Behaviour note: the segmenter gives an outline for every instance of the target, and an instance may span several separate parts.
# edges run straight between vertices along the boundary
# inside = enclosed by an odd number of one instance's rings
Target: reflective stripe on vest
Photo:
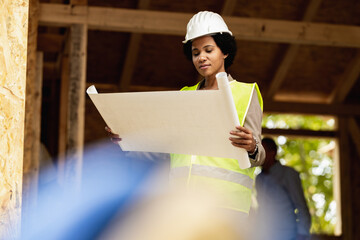
[[[253,188],[253,179],[246,175],[238,172],[236,172],[222,168],[219,168],[211,166],[206,166],[195,164],[193,164],[191,168],[191,175],[209,177],[231,182],[238,184],[240,184],[245,187],[251,189]],[[171,172],[171,177],[176,178],[184,178],[188,177],[190,169],[189,165],[184,167],[180,167],[174,168]]]

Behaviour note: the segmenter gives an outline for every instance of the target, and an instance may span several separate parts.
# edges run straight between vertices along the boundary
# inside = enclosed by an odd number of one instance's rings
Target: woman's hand
[[[248,129],[244,127],[240,126],[236,126],[236,130],[230,132],[231,135],[234,135],[228,139],[232,142],[230,143],[236,147],[244,148],[247,152],[251,153],[255,151],[256,146],[256,142],[251,131]]]
[[[112,142],[117,144],[122,140],[118,134],[113,133],[111,129],[107,126],[105,126],[105,130],[107,131],[108,135],[110,138]]]

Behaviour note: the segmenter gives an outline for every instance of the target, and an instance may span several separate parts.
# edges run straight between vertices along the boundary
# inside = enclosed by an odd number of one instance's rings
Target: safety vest
[[[204,189],[205,188],[209,189],[223,198],[220,204],[221,207],[243,212],[248,214],[251,206],[251,196],[254,180],[254,172],[255,168],[241,169],[236,159],[223,158],[206,156],[201,156],[178,154],[171,154],[171,170],[170,174],[172,183],[176,186],[180,185],[195,191]],[[238,115],[240,123],[243,126],[248,109],[255,89],[257,93],[260,105],[262,110],[262,98],[258,87],[256,83],[249,84],[235,81],[230,81],[230,85],[235,105]],[[199,83],[190,87],[184,87],[181,91],[197,90]]]

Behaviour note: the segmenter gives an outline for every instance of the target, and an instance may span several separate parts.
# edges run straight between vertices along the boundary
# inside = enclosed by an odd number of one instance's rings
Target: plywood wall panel
[[[18,223],[20,219],[21,207],[22,179],[23,149],[25,98],[26,72],[27,48],[28,10],[29,5],[28,0],[4,0],[0,2],[0,224],[0,239],[14,239],[19,236],[19,232]]]

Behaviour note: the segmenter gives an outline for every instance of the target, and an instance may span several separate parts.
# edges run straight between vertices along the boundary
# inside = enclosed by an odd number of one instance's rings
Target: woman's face
[[[196,69],[203,77],[208,78],[215,77],[216,74],[220,72],[225,72],[224,61],[227,55],[224,55],[221,50],[216,44],[214,40],[211,36],[205,36],[194,39],[192,43],[192,60],[194,65]]]

